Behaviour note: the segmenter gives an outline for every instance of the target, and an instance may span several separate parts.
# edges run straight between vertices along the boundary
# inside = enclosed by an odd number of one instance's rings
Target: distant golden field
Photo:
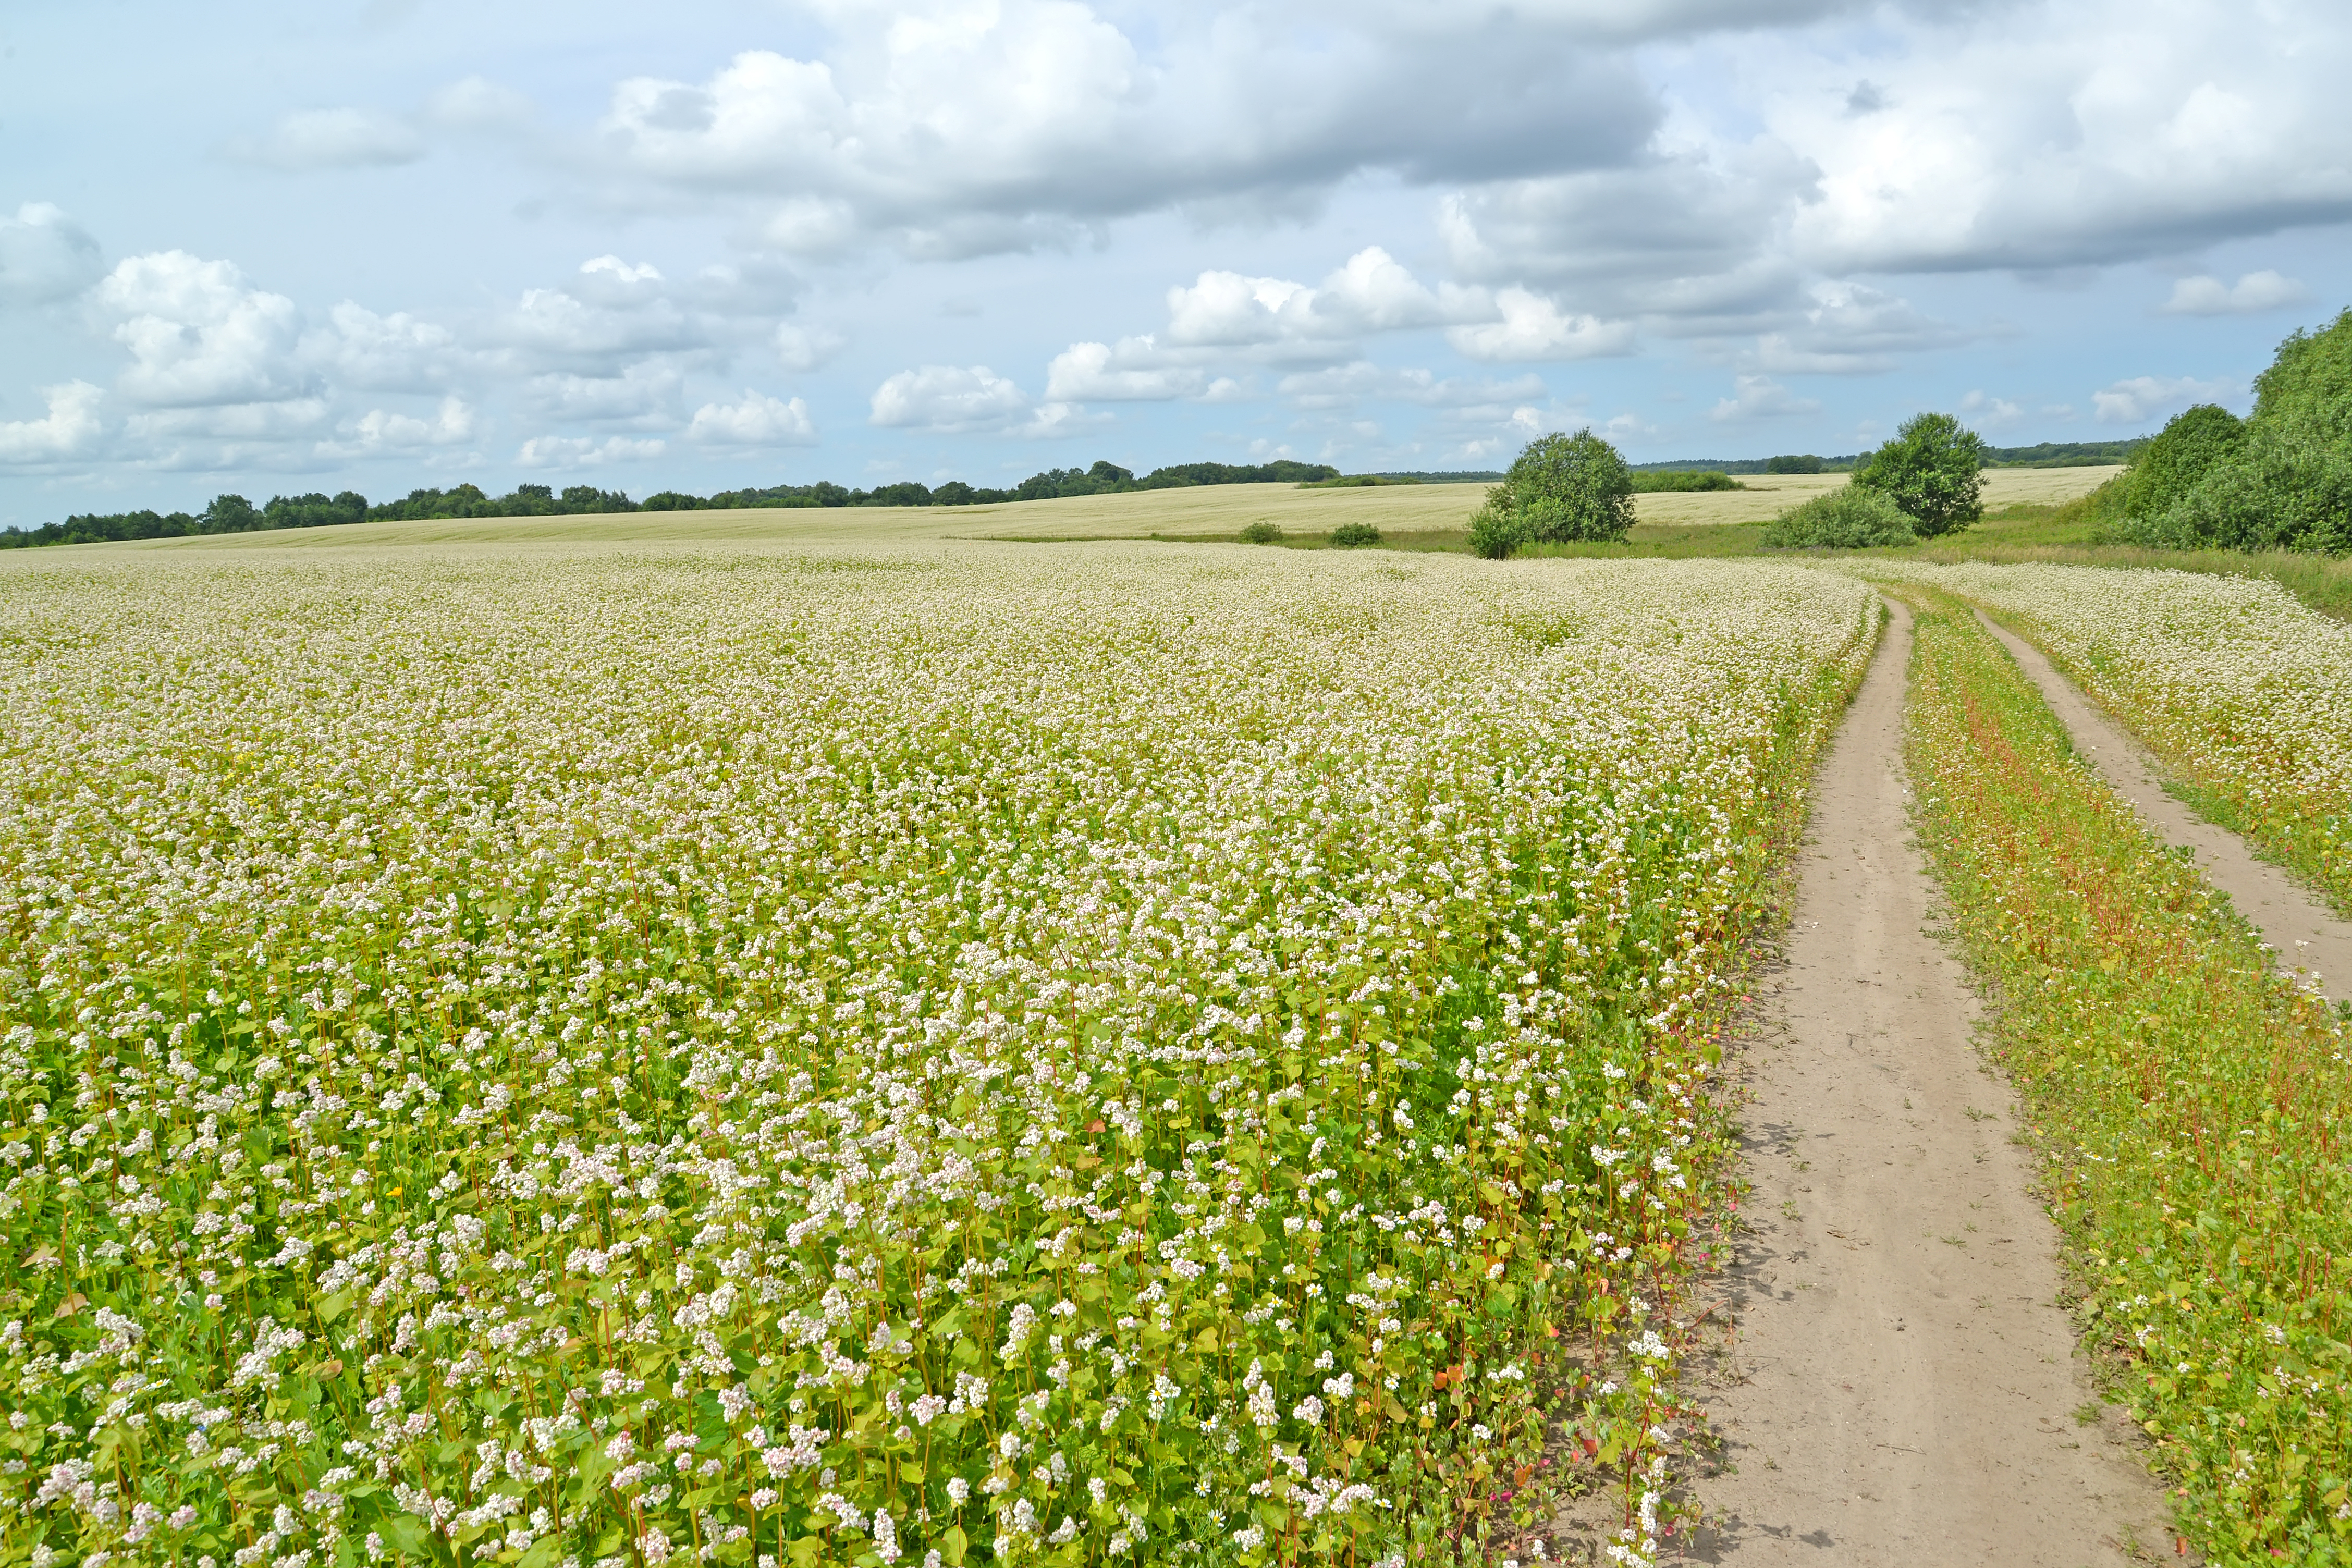
[[[1346,521],[1367,521],[1391,533],[1423,533],[1464,528],[1489,487],[1458,484],[1319,489],[1265,484],[1210,487],[956,508],[741,510],[380,523],[68,548],[163,551],[346,550],[383,545],[555,543],[626,545],[730,542],[894,542],[957,538],[1049,539],[1229,535],[1263,518],[1297,534],[1320,534]],[[1764,521],[1803,497],[1845,483],[1845,475],[1748,477],[1744,490],[1643,495],[1636,499],[1637,515],[1643,523],[1721,524]],[[1991,469],[1985,477],[1985,501],[1991,510],[2020,502],[2057,502],[2089,491],[2118,468]]]

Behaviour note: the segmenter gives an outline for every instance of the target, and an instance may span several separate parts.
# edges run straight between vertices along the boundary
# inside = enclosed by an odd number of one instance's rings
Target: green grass
[[[2026,1098],[2047,1163],[2047,1189],[2082,1290],[2089,1338],[2175,1484],[2179,1528],[2217,1563],[2352,1563],[2352,1184],[2346,1134],[2352,1126],[2352,1031],[2271,973],[2254,930],[2095,777],[2028,680],[1963,609],[1938,596],[1918,619],[1908,746],[1925,837],[1968,955],[2001,998],[1989,1042]]]
[[[1927,542],[1901,555],[1938,562],[2032,563],[2188,571],[2219,575],[2254,576],[2273,581],[2316,611],[2352,621],[2352,560],[2283,552],[2170,551],[2103,542],[2099,527],[2077,502],[2063,506],[2018,506],[1991,516],[1960,535]]]

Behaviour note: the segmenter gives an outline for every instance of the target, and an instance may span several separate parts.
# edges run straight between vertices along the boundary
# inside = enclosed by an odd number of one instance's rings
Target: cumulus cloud
[[[556,374],[535,376],[525,385],[525,399],[541,414],[568,422],[619,422],[662,429],[673,425],[687,380],[682,369],[666,359],[651,358],[625,366],[619,374],[598,376]]]
[[[1594,21],[1496,6],[1477,24],[1329,8],[1307,27],[1289,16],[1239,5],[1162,11],[1132,36],[1102,10],[1070,0],[883,5],[848,1],[823,8],[836,37],[824,59],[748,50],[698,82],[645,76],[617,85],[595,142],[614,179],[654,191],[697,190],[772,200],[772,242],[818,250],[881,234],[946,254],[1013,248],[1066,237],[1071,226],[1196,201],[1281,205],[1281,193],[1314,189],[1375,167],[1417,181],[1470,178],[1615,161],[1637,149],[1658,118],[1654,99],[1625,56],[1590,47]]]
[[[117,384],[125,397],[136,403],[162,406],[190,406],[273,402],[301,396],[308,391],[299,359],[302,322],[294,302],[284,295],[248,287],[236,265],[173,250],[124,258],[92,293],[96,308],[114,320],[113,337],[129,350],[133,361]]]
[[[348,422],[341,429],[342,440],[321,445],[321,455],[350,457],[411,454],[433,448],[464,445],[474,440],[478,424],[475,410],[456,395],[445,397],[432,416],[422,417],[375,407]]]
[[[1497,312],[1484,290],[1465,290],[1447,282],[1433,291],[1380,246],[1361,249],[1316,286],[1219,269],[1202,272],[1192,285],[1171,287],[1167,296],[1169,342],[1179,347],[1266,347],[1310,355],[1331,355],[1360,335],[1490,319]]]
[[[847,343],[842,334],[824,327],[786,321],[777,325],[772,340],[778,362],[788,370],[806,373],[828,363]]]
[[[31,202],[21,205],[13,217],[0,216],[0,304],[47,304],[68,299],[84,292],[103,272],[98,242],[60,208],[49,203]]]
[[[2092,395],[2095,420],[2105,424],[2143,425],[2177,413],[2196,403],[2219,401],[2238,390],[2231,383],[2187,377],[2161,377],[2143,375],[2116,382]]]
[[[1200,369],[1165,363],[1150,335],[1121,340],[1116,346],[1097,342],[1075,342],[1049,363],[1045,396],[1050,400],[1071,402],[1099,401],[1164,401],[1200,395],[1207,378]]]
[[[2199,316],[2252,313],[2306,303],[2312,297],[2304,284],[2270,268],[2243,275],[2233,287],[2210,275],[2178,279],[2168,300],[2160,308],[2163,313]]]
[[[397,166],[424,157],[426,144],[412,124],[402,118],[373,110],[341,108],[299,111],[283,116],[267,135],[233,141],[226,150],[238,160],[296,172]]]
[[[797,396],[783,401],[746,388],[741,400],[735,404],[708,403],[696,411],[686,434],[688,439],[712,447],[762,447],[816,445],[817,434],[804,400]]]
[[[615,436],[600,440],[584,437],[539,437],[527,439],[518,451],[518,463],[530,468],[594,467],[646,460],[663,456],[668,447],[661,438],[631,438]]]
[[[1033,405],[1027,395],[1015,384],[983,366],[961,367],[929,365],[888,376],[872,395],[870,422],[877,426],[919,429],[943,433],[992,432],[1040,437],[1076,435],[1105,421],[1066,401]]]
[[[1743,374],[1736,377],[1734,395],[1719,400],[1710,411],[1710,418],[1727,423],[1818,414],[1822,405],[1816,400],[1799,397],[1766,376]]]
[[[1790,210],[1788,227],[1794,250],[1825,270],[2066,267],[2163,255],[2224,238],[2352,217],[2352,102],[2339,90],[2352,43],[2331,0],[2279,0],[2255,26],[2237,9],[2181,0],[2094,0],[1991,13],[1890,10],[1870,58],[1884,103],[1866,117],[1847,113],[1837,84],[1851,79],[1848,58],[1789,37],[1749,50],[1744,59],[1767,132],[1819,169],[1818,198]]]
[[[1786,330],[1760,334],[1751,359],[1754,368],[1769,374],[1874,374],[1896,368],[1902,353],[1951,347],[1969,341],[1969,333],[1926,315],[1905,300],[1860,283],[1831,281],[1811,286],[1806,306],[1793,314]]]
[[[462,371],[465,360],[454,333],[446,327],[399,310],[384,316],[347,300],[330,310],[325,326],[304,332],[300,344],[302,361],[341,384],[359,389],[387,391],[421,391],[439,386]]]
[[[2018,424],[2025,417],[2024,410],[2018,403],[1984,393],[1980,390],[1971,390],[1961,398],[1958,408],[1970,424],[1981,429],[1998,430]]]
[[[100,412],[105,392],[95,384],[79,380],[43,388],[47,412],[39,419],[0,423],[0,465],[33,465],[57,462],[84,456],[97,448],[105,433]]]
[[[1634,345],[1634,329],[1630,322],[1603,321],[1592,315],[1564,313],[1553,301],[1524,289],[1506,288],[1494,296],[1498,321],[1453,327],[1445,334],[1454,349],[1470,358],[1489,361],[1566,361],[1631,353]]]

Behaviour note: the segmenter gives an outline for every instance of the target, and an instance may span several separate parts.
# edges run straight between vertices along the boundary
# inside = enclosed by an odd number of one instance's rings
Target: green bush
[[[1261,519],[1247,525],[1240,531],[1239,538],[1242,542],[1253,544],[1271,544],[1280,542],[1285,536],[1281,527],[1269,520]]]
[[[1630,469],[1616,448],[1587,428],[1570,436],[1555,432],[1532,441],[1519,455],[1472,521],[1469,539],[1475,552],[1491,559],[1502,558],[1526,543],[1622,542],[1632,524],[1633,484]]]
[[[1883,445],[1853,476],[1852,485],[1883,493],[1911,519],[1916,532],[1927,538],[1963,530],[1982,516],[1979,498],[1985,447],[1981,438],[1948,414],[1923,413],[1902,424],[1895,437]]]
[[[2235,441],[2228,440],[2225,411],[2193,409],[2174,421],[2135,465],[2134,476],[2148,467],[2151,455],[2181,427],[2176,456],[2165,477],[2202,461],[2187,481],[2158,488],[2153,477],[2143,505],[2137,479],[2126,531],[2138,542],[2179,548],[2279,549],[2335,554],[2352,552],[2352,310],[2317,334],[2298,331],[2282,343],[2271,367],[2256,379],[2256,407]]]
[[[1722,470],[1654,470],[1632,474],[1632,481],[1634,493],[1723,491],[1743,489],[1747,488]]]
[[[1496,497],[1502,487],[1496,487],[1496,491],[1491,492],[1487,501],[1471,520],[1468,541],[1474,553],[1485,559],[1504,559],[1528,542],[1523,518],[1505,506],[1498,505]]]
[[[1352,521],[1338,525],[1328,535],[1329,543],[1338,548],[1355,548],[1379,545],[1382,541],[1381,531],[1376,526],[1360,521]]]
[[[1853,549],[1916,544],[1919,537],[1910,517],[1888,496],[1877,490],[1851,484],[1813,497],[1779,515],[1765,525],[1761,541],[1767,548],[1785,549],[1802,548]]]
[[[2124,506],[2128,519],[2155,519],[2171,510],[2214,467],[2237,456],[2244,444],[2245,425],[2231,412],[2214,404],[2195,405],[2176,417],[2137,455],[2127,471]]]
[[[1823,471],[1823,459],[1816,455],[1778,455],[1765,462],[1765,471],[1769,474],[1818,474]]]

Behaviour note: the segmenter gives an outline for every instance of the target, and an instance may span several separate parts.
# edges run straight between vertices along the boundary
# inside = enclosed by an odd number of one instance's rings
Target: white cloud
[[[96,281],[103,270],[98,242],[62,210],[52,204],[30,202],[21,205],[14,217],[0,216],[0,304],[47,304],[77,296]]]
[[[847,342],[840,333],[821,326],[810,326],[786,321],[776,326],[772,341],[777,359],[785,369],[797,372],[814,371],[830,362]]]
[[[667,451],[667,442],[659,438],[634,439],[615,436],[600,441],[584,437],[538,437],[526,440],[518,451],[518,461],[526,468],[572,467],[594,467],[646,460],[660,457]]]
[[[341,108],[295,112],[283,116],[267,136],[232,141],[227,151],[237,159],[289,171],[309,171],[394,166],[415,162],[425,155],[425,144],[414,127],[403,119],[373,110]]]
[[[338,383],[351,387],[378,390],[417,391],[438,386],[460,372],[464,362],[455,336],[448,328],[401,311],[383,316],[348,300],[331,308],[326,328],[305,332],[301,340],[301,359]]]
[[[1493,319],[1497,309],[1485,292],[1444,284],[1433,291],[1378,245],[1361,249],[1317,286],[1217,269],[1202,272],[1192,285],[1169,289],[1167,341],[1178,348],[1271,347],[1301,357],[1328,357],[1362,334]]]
[[[342,441],[320,444],[322,456],[358,457],[408,454],[434,448],[465,445],[474,439],[478,426],[475,410],[455,395],[444,398],[431,417],[420,417],[379,408],[370,410],[342,426]]]
[[[1204,374],[1197,369],[1163,363],[1151,336],[1121,340],[1116,347],[1097,342],[1075,342],[1049,363],[1045,397],[1052,401],[1165,401],[1199,395],[1204,385]]]
[[[2164,313],[2203,316],[2256,312],[2309,302],[2312,295],[2303,283],[2269,269],[2244,274],[2233,287],[2210,275],[2178,279],[2171,295],[2160,309]]]
[[[626,365],[618,375],[593,376],[557,374],[535,376],[525,385],[525,397],[541,413],[560,422],[623,422],[648,428],[666,428],[674,424],[687,378],[675,363],[655,357]]]
[[[1793,252],[1827,270],[2064,267],[2176,253],[2222,238],[2352,217],[2352,100],[2340,90],[2351,40],[2335,0],[2273,0],[2254,22],[2242,8],[2188,0],[2086,0],[2078,4],[1943,13],[1940,7],[1889,10],[1867,56],[1883,107],[1864,117],[1846,112],[1843,94],[1859,54],[1792,36],[1741,47],[1753,96],[1725,118],[1745,121],[1759,109],[1768,132],[1819,169],[1819,198],[1787,214]]]
[[[2179,412],[2193,404],[2218,401],[2237,390],[2233,384],[2187,377],[2158,377],[2144,375],[2116,382],[2092,395],[2095,420],[2104,424],[2141,425]]]
[[[1163,9],[1121,30],[1127,12],[1066,0],[880,4],[839,0],[817,8],[835,37],[822,58],[747,50],[698,82],[646,76],[618,84],[594,144],[612,180],[650,203],[679,191],[772,203],[772,243],[818,250],[879,235],[939,256],[1055,243],[1103,218],[1194,203],[1265,212],[1297,209],[1292,196],[1377,168],[1416,181],[1484,177],[1541,163],[1585,163],[1630,154],[1656,121],[1655,104],[1625,56],[1590,47],[1592,21],[1494,7],[1478,25],[1325,6],[1310,21],[1284,10],[1235,5]]]
[[[162,406],[191,406],[281,401],[308,391],[298,358],[302,321],[291,299],[247,286],[233,263],[204,260],[180,250],[125,258],[94,290],[94,304],[117,321],[112,335],[131,351],[133,362],[120,379],[119,389],[132,402]]]
[[[804,401],[797,396],[783,401],[746,388],[740,404],[709,403],[696,410],[687,432],[688,439],[711,446],[762,447],[816,445],[817,435]]]
[[[104,427],[100,414],[104,390],[89,383],[79,380],[43,388],[47,412],[39,419],[0,423],[0,464],[26,465],[60,461],[82,456],[94,449],[104,437]]]
[[[1591,315],[1564,313],[1553,301],[1520,288],[1506,288],[1494,296],[1500,321],[1490,323],[1453,327],[1445,334],[1454,349],[1470,358],[1489,361],[1563,361],[1628,354],[1634,349],[1634,328],[1629,321],[1606,321]]]
[[[1463,408],[1507,407],[1547,394],[1542,379],[1530,374],[1505,381],[1462,378],[1440,378],[1426,368],[1386,369],[1363,360],[1343,366],[1287,375],[1278,384],[1278,390],[1299,406],[1311,408],[1347,407],[1361,401],[1394,401],[1433,407]]]
[[[1738,421],[1808,415],[1819,412],[1822,405],[1816,400],[1798,397],[1781,385],[1764,376],[1743,374],[1736,377],[1734,396],[1719,400],[1710,411],[1710,418],[1718,421]]]
[[[890,375],[872,395],[870,423],[879,426],[947,431],[999,430],[1029,416],[1030,401],[1013,382],[996,375],[987,366],[961,367],[930,365]]]
[[[1969,416],[1971,425],[1983,429],[2002,429],[2021,422],[2024,416],[2022,406],[2012,401],[1988,395],[1979,390],[1972,390],[1963,396],[1958,405],[1959,413]]]
[[[1108,422],[1106,416],[1091,414],[1076,405],[1055,400],[1034,405],[1018,385],[984,366],[961,367],[929,365],[887,377],[872,395],[870,423],[877,426],[922,429],[945,433],[991,432],[1041,438],[1076,435]]]

